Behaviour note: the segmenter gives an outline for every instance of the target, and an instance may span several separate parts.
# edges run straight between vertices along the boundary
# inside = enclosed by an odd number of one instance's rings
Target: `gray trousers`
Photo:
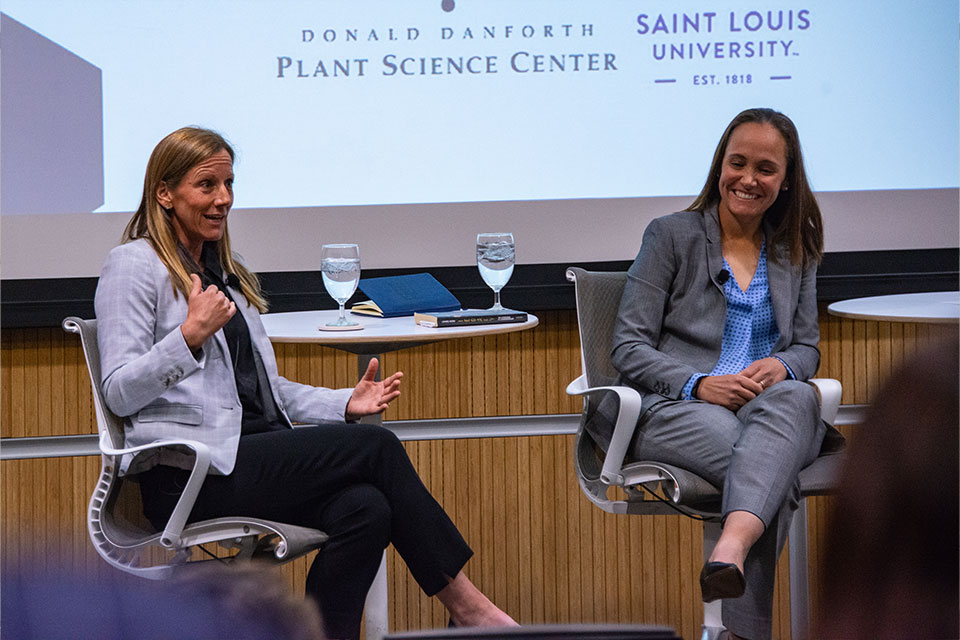
[[[759,640],[771,637],[773,596],[777,560],[785,542],[791,519],[800,499],[798,473],[817,457],[826,428],[819,416],[818,397],[813,387],[805,382],[785,380],[770,387],[735,413],[722,407],[697,400],[667,401],[653,406],[640,419],[630,455],[635,459],[653,459],[684,468],[701,476],[722,490],[722,515],[743,509],[762,519],[766,529],[746,558],[744,569],[747,587],[743,597],[722,601],[723,625],[741,637]]]

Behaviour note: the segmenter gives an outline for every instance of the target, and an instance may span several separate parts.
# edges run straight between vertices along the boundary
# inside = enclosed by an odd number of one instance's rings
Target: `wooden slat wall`
[[[702,562],[700,523],[676,516],[627,517],[604,514],[582,497],[572,472],[572,436],[408,442],[405,447],[424,480],[477,552],[465,570],[479,587],[518,620],[528,623],[598,621],[670,624],[686,638],[698,637],[702,611],[696,579]],[[580,373],[575,313],[561,311],[542,313],[540,327],[528,332],[436,344],[385,355],[384,371],[404,370],[403,398],[391,407],[386,419],[438,418],[579,412],[579,401],[563,394],[564,385]],[[85,507],[100,464],[96,457],[2,462],[1,468],[3,568],[26,564],[58,570],[66,566],[92,571],[102,567],[86,536]],[[86,371],[76,337],[55,329],[4,330],[0,360],[0,431],[3,437],[95,433]],[[893,369],[918,348],[955,332],[957,327],[843,320],[828,316],[821,308],[821,377],[836,377],[844,383],[844,404],[866,403]],[[311,345],[278,345],[277,353],[281,374],[301,382],[338,387],[351,385],[357,376],[355,356]],[[392,629],[438,627],[446,622],[441,606],[421,593],[393,551],[388,554]],[[820,565],[829,527],[829,498],[818,498],[809,503],[811,586],[816,601]],[[774,637],[790,637],[787,561],[784,553],[777,589]],[[301,592],[308,560],[300,560],[282,569],[294,590]]]

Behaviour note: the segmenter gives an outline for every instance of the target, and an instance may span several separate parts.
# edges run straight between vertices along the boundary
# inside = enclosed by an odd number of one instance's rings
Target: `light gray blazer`
[[[141,239],[115,247],[108,255],[96,289],[95,304],[103,390],[107,406],[117,415],[126,418],[125,434],[127,447],[144,444],[165,438],[183,438],[201,441],[211,448],[211,473],[229,474],[233,470],[241,429],[241,408],[230,354],[222,329],[205,341],[199,360],[193,356],[179,328],[187,316],[187,301],[181,293],[175,295],[167,270],[147,240]],[[344,412],[353,389],[330,390],[291,382],[278,375],[274,352],[255,307],[248,304],[238,289],[228,288],[249,329],[262,388],[269,391],[273,402],[263,402],[268,411],[275,405],[284,423],[344,422]],[[139,471],[160,463],[190,468],[190,458],[175,451],[163,451],[138,457],[131,469],[129,458],[121,465],[124,471]]]
[[[643,396],[643,412],[662,401],[679,399],[684,386],[693,374],[711,372],[720,358],[726,310],[723,288],[717,278],[723,267],[720,227],[715,206],[703,213],[684,211],[654,219],[646,228],[639,253],[629,270],[613,336],[612,363],[620,373],[619,383],[637,389]],[[772,352],[787,364],[799,380],[807,380],[815,374],[820,360],[815,264],[805,269],[791,263],[784,248],[766,252],[770,294],[780,336]],[[611,399],[601,402],[599,409],[604,417],[591,432],[605,448],[610,439],[603,425],[616,415]]]

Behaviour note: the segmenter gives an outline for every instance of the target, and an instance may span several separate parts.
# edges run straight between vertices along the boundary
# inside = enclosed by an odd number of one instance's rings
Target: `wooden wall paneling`
[[[55,418],[52,397],[54,395],[52,375],[53,341],[51,332],[37,330],[35,337],[36,342],[34,350],[36,357],[36,378],[35,383],[38,390],[43,388],[44,392],[31,394],[36,402],[33,415],[34,429],[34,435],[41,435],[43,425],[55,429],[58,424],[62,425],[62,421]]]
[[[778,560],[774,595],[773,618],[772,628],[774,638],[790,637],[790,601],[789,578],[789,550],[787,545]]]
[[[863,403],[868,396],[869,388],[869,383],[867,367],[866,348],[866,321],[858,320],[849,321],[852,325],[853,342],[852,340],[854,367],[853,371],[854,381],[854,403]]]
[[[451,490],[446,486],[455,479],[452,473],[455,460],[453,453],[453,441],[430,441],[425,444],[430,448],[433,460],[437,460],[441,463],[434,465],[438,467],[431,475],[431,489],[437,497],[441,504],[447,504],[448,498],[450,505],[456,507],[455,488]],[[420,597],[428,604],[430,616],[425,619],[432,623],[425,626],[441,626],[446,625],[445,610],[436,598],[429,599]],[[456,515],[455,511],[451,517],[456,521]]]
[[[544,346],[546,334],[545,319],[541,319],[541,325],[533,331],[527,331],[523,333],[523,339],[529,344],[532,351],[532,367],[529,374],[529,378],[532,383],[532,394],[533,409],[532,414],[541,415],[549,413],[549,407],[547,397],[548,384],[546,384],[547,374],[547,363],[546,350]]]
[[[916,351],[917,345],[917,335],[919,325],[908,323],[904,323],[903,342],[903,352],[904,360],[906,360],[913,356]]]
[[[479,337],[469,339],[469,349],[468,364],[471,370],[471,380],[472,384],[468,391],[469,403],[469,415],[475,417],[481,417],[486,415],[484,403],[484,364],[483,353],[484,339]]]
[[[544,621],[560,621],[560,584],[562,577],[560,573],[560,563],[555,562],[561,547],[559,523],[565,519],[563,504],[564,500],[564,493],[555,482],[557,471],[557,449],[562,443],[561,439],[553,437],[543,437],[541,441],[542,452],[541,467],[541,477],[543,481],[542,517],[543,525],[542,551],[543,573],[542,583],[543,587],[541,597]]]
[[[429,348],[414,349],[406,349],[392,353],[397,362],[398,370],[403,371],[406,379],[402,383],[401,389],[404,393],[404,398],[398,405],[398,411],[402,406],[404,419],[411,419],[417,417],[434,417],[428,413],[427,388],[433,382],[432,378],[436,373],[422,356],[422,352],[428,352]]]
[[[561,406],[560,397],[563,387],[558,375],[559,367],[560,335],[558,319],[558,312],[552,312],[548,314],[549,320],[545,321],[544,338],[545,366],[543,383],[547,407],[552,408]]]
[[[18,346],[14,339],[14,333],[12,329],[0,334],[0,435],[11,438],[14,421],[12,415],[12,388],[11,381],[12,359]]]
[[[457,451],[457,440],[447,440],[436,443],[441,447],[443,464],[441,484],[442,490],[436,495],[443,505],[447,505],[448,513],[455,524],[460,525],[462,511],[457,495],[457,466],[458,462]],[[443,615],[439,610],[436,615]]]
[[[632,527],[627,517],[612,519],[616,530],[616,562],[612,569],[615,574],[615,592],[612,600],[618,604],[618,614],[616,618],[607,617],[603,619],[629,620],[633,614],[632,610],[632,598],[635,594],[633,588],[633,584],[640,584],[640,580],[631,572],[636,556],[632,547],[630,532]]]
[[[614,551],[610,546],[616,542],[610,540],[604,518],[605,512],[595,508],[586,500],[578,499],[574,501],[578,508],[580,521],[589,522],[589,526],[584,528],[581,539],[580,576],[578,581],[581,586],[582,612],[583,619],[595,621],[603,618],[604,614],[602,605],[609,594],[605,580],[608,560],[616,563]],[[615,620],[616,612],[615,607],[613,614]]]
[[[638,552],[631,555],[630,567],[635,581],[639,576],[640,588],[640,597],[637,604],[632,610],[632,620],[656,620],[656,597],[657,591],[655,582],[657,569],[656,562],[656,552],[654,542],[654,519],[650,517],[643,517],[633,528],[634,533],[632,540],[638,548]]]
[[[58,329],[51,329],[53,333],[60,336],[62,340],[61,347],[64,351],[62,374],[56,380],[64,386],[59,395],[64,405],[63,422],[59,430],[40,428],[42,435],[96,434],[97,430],[96,420],[94,411],[90,375],[83,354],[79,337],[73,334],[68,334]],[[49,391],[37,389],[39,393]],[[49,390],[52,394],[57,392]]]
[[[522,617],[521,612],[525,607],[521,605],[521,594],[529,593],[529,561],[530,557],[529,516],[530,507],[528,502],[529,488],[529,443],[523,442],[518,438],[504,438],[506,469],[504,477],[505,492],[504,511],[509,520],[505,541],[509,559],[508,570],[504,574],[507,609],[516,612],[517,617]],[[512,563],[513,571],[509,569]]]
[[[665,586],[668,616],[672,620],[682,620],[681,603],[683,596],[680,586],[680,577],[685,570],[683,559],[680,552],[679,539],[679,530],[682,518],[675,516],[665,517],[665,539],[664,556],[667,566]]]
[[[879,322],[877,325],[877,354],[878,358],[876,367],[879,380],[884,380],[888,378],[892,371],[892,358],[891,347],[892,323],[888,322]]]
[[[575,396],[569,396],[564,391],[568,383],[578,376],[581,370],[580,344],[577,321],[575,312],[569,312],[564,316],[566,324],[566,335],[568,336],[567,355],[565,370],[561,372],[559,383],[560,397],[564,400],[560,413],[580,413],[582,406],[582,398]]]
[[[545,486],[543,460],[545,436],[530,437],[529,450],[529,459],[528,490],[524,492],[528,499],[527,506],[529,513],[529,525],[527,533],[530,544],[529,565],[530,578],[528,584],[522,586],[521,591],[528,597],[521,597],[520,619],[542,624],[546,621],[544,592],[546,587],[546,574],[545,549],[546,541],[545,510],[549,508],[550,486]]]
[[[876,394],[881,379],[879,345],[879,334],[878,327],[881,323],[869,321],[864,321],[864,338],[862,342],[865,353],[865,369],[864,373],[866,380],[866,398],[870,401]]]
[[[493,471],[492,486],[493,501],[487,505],[489,517],[493,524],[493,554],[488,582],[492,579],[493,587],[493,596],[506,607],[510,606],[509,595],[507,591],[507,575],[516,571],[516,566],[511,562],[512,558],[507,546],[507,535],[508,521],[505,513],[509,507],[507,496],[507,468],[505,464],[506,452],[506,442],[504,438],[491,439],[491,466]]]
[[[637,522],[630,526],[625,527],[625,546],[622,552],[623,559],[620,565],[620,570],[627,582],[627,587],[622,593],[626,596],[627,609],[625,613],[628,620],[643,620],[644,596],[644,549],[641,523]],[[622,518],[627,525],[626,519]]]
[[[535,363],[534,337],[538,333],[534,330],[521,332],[517,336],[519,346],[520,362],[519,360],[520,379],[523,391],[519,413],[523,415],[537,415],[535,390],[537,382]]]
[[[493,593],[498,602],[502,602],[508,608],[511,604],[507,587],[507,575],[513,575],[517,568],[512,555],[508,549],[508,533],[509,523],[506,514],[516,507],[515,501],[511,504],[508,489],[507,475],[516,469],[509,467],[507,442],[504,438],[491,439],[493,501],[489,506],[492,512],[495,556],[492,569],[494,586]],[[494,397],[490,398],[491,415],[509,415],[510,377],[510,360],[507,348],[508,335],[490,336],[489,342],[495,343],[494,354]]]
[[[819,345],[821,356],[820,365],[816,375],[820,377],[829,377],[838,378],[841,369],[840,364],[841,351],[840,328],[839,319],[826,314],[826,305],[821,304],[819,312],[819,323],[820,341]]]
[[[464,452],[464,458],[468,471],[468,484],[470,497],[467,524],[466,528],[462,530],[463,535],[474,550],[479,556],[475,555],[468,564],[470,578],[479,588],[485,592],[489,590],[485,579],[493,559],[482,551],[484,539],[484,514],[485,510],[484,493],[484,476],[481,464],[483,441],[479,439],[470,439],[465,441]],[[486,555],[486,566],[483,564]]]
[[[897,370],[904,363],[904,323],[890,323],[890,338],[891,340],[890,353],[891,364],[889,374]]]
[[[490,549],[490,553],[484,552],[479,552],[480,576],[480,583],[490,598],[499,603],[503,602],[495,591],[494,575],[496,570],[495,561],[492,551],[495,541],[494,522],[489,507],[494,504],[493,481],[493,439],[479,439],[479,467],[480,471],[479,484],[480,510],[477,514],[479,526],[475,543],[479,549]]]
[[[841,354],[839,366],[840,380],[848,383],[843,386],[842,397],[842,404],[855,404],[857,396],[856,382],[857,376],[854,365],[855,350],[853,321],[842,319],[840,323]]]
[[[408,451],[415,451],[412,460],[420,476],[429,490],[436,492],[436,486],[431,470],[443,461],[433,459],[429,441],[418,441],[405,446]],[[408,617],[413,627],[429,626],[431,603],[421,598],[408,572],[404,573],[407,595],[407,603]]]
[[[554,558],[564,558],[564,561],[555,563],[555,572],[554,607],[551,613],[560,624],[581,619],[579,589],[573,589],[571,577],[579,568],[579,550],[581,549],[580,520],[576,515],[576,504],[562,488],[568,475],[566,442],[560,438],[553,438],[552,475],[551,485],[555,497],[553,513],[554,521]]]
[[[680,575],[680,588],[683,595],[681,600],[682,624],[683,628],[690,628],[702,622],[702,607],[700,598],[699,579],[699,572],[702,567],[702,563],[694,560],[699,555],[694,552],[694,547],[702,547],[702,530],[695,521],[684,517],[676,516],[680,524],[680,556],[688,567],[687,571],[682,571]]]
[[[74,374],[71,378],[71,390],[76,389],[77,394],[76,398],[77,415],[78,421],[76,427],[71,425],[69,433],[98,433],[98,429],[93,401],[92,382],[78,337],[73,337],[71,352],[73,356],[70,361]]]
[[[55,410],[50,428],[59,434],[66,434],[80,426],[70,420],[70,407],[69,382],[74,376],[67,363],[69,350],[67,338],[78,339],[73,335],[69,335],[63,332],[49,334],[54,338],[50,351],[50,363],[51,383],[47,393]],[[78,393],[74,389],[74,394]]]
[[[22,437],[28,435],[26,421],[24,417],[24,359],[29,348],[24,329],[8,332],[10,348],[9,353],[5,353],[3,365],[4,373],[2,384],[9,390],[3,407],[4,421],[2,428],[3,437]]]

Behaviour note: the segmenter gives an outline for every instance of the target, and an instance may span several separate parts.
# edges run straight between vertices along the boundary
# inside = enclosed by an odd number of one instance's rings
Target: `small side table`
[[[958,324],[960,320],[960,291],[886,295],[851,299],[833,303],[828,306],[828,312],[833,315],[846,318],[864,320],[942,324]]]

